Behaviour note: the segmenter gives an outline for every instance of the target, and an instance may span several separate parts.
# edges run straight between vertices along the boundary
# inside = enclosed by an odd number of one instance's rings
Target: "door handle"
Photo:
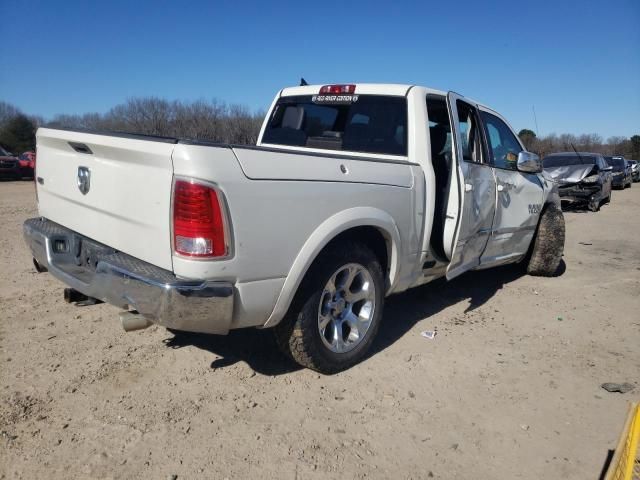
[[[465,192],[469,192],[473,191],[473,184],[465,183]]]

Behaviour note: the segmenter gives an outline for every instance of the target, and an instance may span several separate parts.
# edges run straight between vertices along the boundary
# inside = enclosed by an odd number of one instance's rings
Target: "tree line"
[[[634,135],[629,138],[621,136],[614,136],[610,137],[605,141],[602,136],[595,134],[585,134],[581,135],[565,134],[558,135],[554,133],[539,137],[531,129],[523,129],[518,134],[527,149],[537,154],[542,158],[550,153],[559,152],[574,152],[572,151],[584,152],[599,153],[608,156],[618,155],[624,156],[628,159],[633,159],[640,160],[640,135]]]
[[[155,97],[130,98],[105,113],[59,114],[48,120],[38,116],[27,115],[11,104],[0,101],[0,144],[7,150],[17,154],[35,149],[35,131],[40,126],[126,132],[173,137],[199,139],[232,144],[256,144],[264,112],[250,112],[246,106],[229,104],[216,100],[199,100],[191,102],[171,101]],[[579,135],[554,133],[539,137],[530,128],[519,131],[519,136],[527,149],[543,157],[550,153],[562,151],[576,151],[601,153],[607,155],[623,155],[628,158],[640,160],[640,134],[630,137],[612,136],[605,141],[599,134],[587,134]]]
[[[6,102],[0,102],[0,142],[6,150],[16,153],[35,149],[35,132],[39,126],[55,128],[70,128],[133,133],[162,136],[208,140],[216,142],[248,145],[256,143],[264,115],[264,112],[252,112],[245,106],[225,103],[217,100],[199,100],[191,102],[171,101],[155,97],[129,98],[125,103],[117,105],[105,113],[67,114],[59,114],[48,120],[35,116],[28,116],[12,105]]]

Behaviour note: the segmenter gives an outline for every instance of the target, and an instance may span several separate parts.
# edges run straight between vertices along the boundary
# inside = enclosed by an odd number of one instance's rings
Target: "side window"
[[[516,166],[518,153],[523,150],[517,139],[509,127],[500,119],[494,115],[485,112],[481,112],[490,153],[491,163],[494,167],[504,169],[517,170]]]
[[[482,142],[477,114],[475,108],[461,100],[457,100],[456,105],[458,112],[458,124],[461,138],[462,156],[464,161],[482,163],[483,161],[482,146]]]

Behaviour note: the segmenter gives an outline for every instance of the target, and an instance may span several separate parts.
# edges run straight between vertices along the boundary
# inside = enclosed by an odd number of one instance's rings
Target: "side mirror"
[[[539,156],[533,153],[525,151],[521,151],[518,155],[517,162],[517,170],[522,172],[529,173],[537,173],[542,172],[543,168],[542,162],[539,157]]]
[[[601,167],[601,171],[612,171],[613,169],[613,167],[611,166],[607,166],[602,168]]]

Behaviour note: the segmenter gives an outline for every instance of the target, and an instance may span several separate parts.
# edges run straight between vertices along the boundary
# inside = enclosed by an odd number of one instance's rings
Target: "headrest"
[[[281,128],[291,128],[297,130],[301,128],[303,120],[304,115],[304,111],[302,107],[291,106],[287,106],[284,113],[281,124]]]
[[[429,128],[430,132],[431,152],[433,156],[438,155],[441,153],[446,144],[448,131],[442,124],[438,124]]]

